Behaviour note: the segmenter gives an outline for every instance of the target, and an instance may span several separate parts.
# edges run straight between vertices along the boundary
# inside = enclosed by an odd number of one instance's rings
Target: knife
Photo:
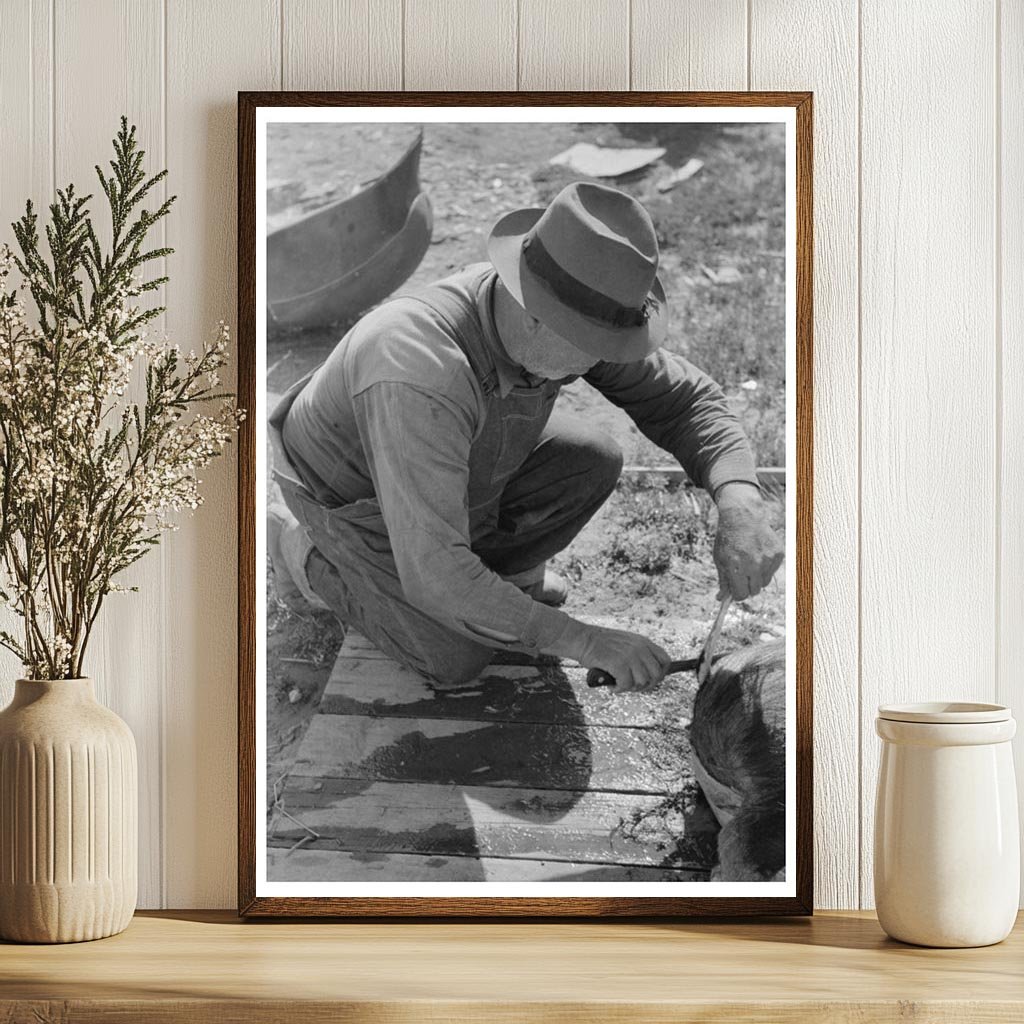
[[[707,676],[727,610],[731,603],[731,595],[726,595],[721,601],[718,611],[710,632],[698,656],[670,662],[666,669],[665,675],[697,669],[698,682],[703,682]],[[586,679],[588,687],[593,688],[616,686],[616,679],[608,672],[599,668],[593,668],[588,671]]]

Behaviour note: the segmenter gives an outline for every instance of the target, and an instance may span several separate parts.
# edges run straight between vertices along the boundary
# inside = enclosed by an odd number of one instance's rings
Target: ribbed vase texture
[[[93,682],[88,679],[43,681],[17,680],[13,702],[0,713],[0,939],[39,943],[73,942],[99,938],[121,932],[131,920],[137,897],[137,758],[133,734],[120,718],[95,700]]]

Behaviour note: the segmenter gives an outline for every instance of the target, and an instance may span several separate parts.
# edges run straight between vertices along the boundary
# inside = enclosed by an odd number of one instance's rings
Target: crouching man
[[[560,387],[580,376],[628,413],[646,435],[678,460],[696,484],[711,492],[720,512],[714,555],[722,588],[740,600],[763,589],[783,560],[783,547],[768,523],[749,446],[719,387],[690,363],[661,349],[667,318],[666,296],[657,275],[659,255],[653,223],[640,203],[618,190],[584,182],[569,185],[544,209],[521,209],[497,221],[488,238],[489,263],[475,264],[412,295],[387,301],[358,321],[316,371],[289,390],[271,416],[277,478],[289,510],[272,511],[268,542],[278,587],[332,610],[397,661],[441,682],[463,681],[478,675],[498,649],[556,655],[611,672],[621,690],[643,690],[660,683],[670,658],[660,646],[639,634],[581,623],[561,610],[568,584],[545,564],[570,543],[614,489],[623,461],[615,442],[582,419],[551,411]]]

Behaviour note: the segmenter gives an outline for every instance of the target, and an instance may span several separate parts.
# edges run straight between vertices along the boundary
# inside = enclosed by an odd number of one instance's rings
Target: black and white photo
[[[339,899],[416,897],[729,899],[796,895],[796,120],[792,107],[337,107],[255,108],[255,529],[255,896]]]

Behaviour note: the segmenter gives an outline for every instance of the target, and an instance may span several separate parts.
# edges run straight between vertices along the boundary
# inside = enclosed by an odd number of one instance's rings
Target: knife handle
[[[586,679],[587,684],[589,688],[612,687],[616,685],[616,680],[612,675],[604,670],[597,668],[593,668],[588,671]]]
[[[616,680],[611,674],[604,670],[597,668],[593,668],[588,671],[586,679],[588,687],[592,688],[605,687],[611,687],[616,685]],[[703,656],[703,651],[701,656],[672,661],[666,668],[665,675],[686,671],[692,671],[698,667]]]

